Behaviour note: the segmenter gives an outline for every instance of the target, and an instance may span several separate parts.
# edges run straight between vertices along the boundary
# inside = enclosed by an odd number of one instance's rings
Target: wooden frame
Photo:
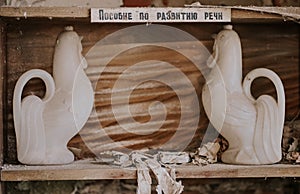
[[[6,34],[5,30],[5,26],[4,22],[0,20],[0,61],[0,84],[1,86],[0,91],[1,95],[0,108],[1,108],[0,113],[0,130],[1,128],[0,133],[0,163],[2,166],[4,157],[3,154],[3,141],[4,141],[3,137],[3,124],[4,120],[3,115],[3,108],[4,94],[3,96],[5,84],[4,83],[4,78],[6,63],[6,56],[5,41],[6,37],[5,34]]]
[[[3,110],[3,105],[4,99],[3,90],[5,86],[4,82],[4,78],[6,63],[6,55],[5,42],[6,38],[5,33],[6,35],[5,28],[5,24],[0,18],[0,94],[1,92],[0,101],[0,145],[0,165],[3,165],[4,159],[4,151],[3,147],[4,143],[4,137],[3,132],[4,134],[3,125],[4,120],[3,115],[4,117]],[[0,194],[5,192],[4,184],[3,184],[1,178],[0,187]],[[0,4],[1,6],[1,2],[2,2],[1,0]]]
[[[5,164],[1,172],[1,181],[25,181],[48,180],[78,180],[101,179],[136,179],[136,170],[132,168],[125,169],[113,166],[92,164],[88,161],[78,161],[73,164],[60,166],[30,166]],[[273,177],[300,177],[300,165],[294,165],[279,164],[262,166],[244,166],[220,164],[215,164],[196,168],[191,165],[176,167],[177,178],[228,178]],[[6,50],[5,40],[6,42],[5,22],[22,18],[41,19],[50,21],[54,19],[65,21],[74,21],[74,19],[82,20],[86,23],[89,19],[89,8],[62,8],[30,7],[22,8],[0,7],[0,39],[1,37],[0,48],[0,73],[1,77],[0,82],[1,86],[0,91],[2,94],[5,86]],[[280,15],[232,9],[232,21],[236,23],[279,23],[283,22],[283,19]],[[3,165],[3,116],[5,107],[3,107],[3,96],[1,97],[0,108],[0,159],[1,165]],[[2,17],[5,21],[1,21]]]

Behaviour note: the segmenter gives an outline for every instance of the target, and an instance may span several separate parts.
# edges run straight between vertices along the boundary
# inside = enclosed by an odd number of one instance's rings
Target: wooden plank
[[[6,31],[5,24],[4,22],[0,20],[0,165],[4,164],[3,163],[4,157],[4,148],[3,150],[4,144],[4,108],[5,94],[4,96],[5,90],[5,80],[6,60]]]
[[[5,94],[4,96],[5,90],[5,80],[6,60],[6,23],[4,22],[0,19],[0,164],[2,167],[4,160],[4,114],[4,102]],[[5,183],[4,185],[1,181],[0,183],[0,194],[2,194],[6,193],[5,190]],[[3,3],[3,1],[1,1],[0,0],[0,4],[1,6],[1,2]]]
[[[245,13],[251,13],[252,10],[258,14],[268,14],[266,17],[266,18],[271,17],[281,16],[284,21],[288,20],[292,20],[299,21],[300,19],[300,8],[298,7],[264,7],[250,6],[238,7],[236,6],[232,8],[238,11],[239,10],[248,11],[244,13],[242,11],[241,16],[243,15],[246,19],[249,15],[245,17]],[[254,19],[255,16],[253,14],[252,18]],[[237,18],[239,17],[235,17],[233,18]],[[237,14],[238,12],[234,13]]]
[[[252,22],[274,22],[283,21],[283,17],[277,14],[268,13],[253,11],[249,11],[238,9],[232,9],[232,22],[241,22],[245,23]]]
[[[133,167],[125,168],[114,166],[95,164],[90,163],[86,161],[78,161],[72,164],[59,166],[35,166],[13,165],[4,165],[1,174],[1,181],[27,181],[50,180],[84,180],[107,179],[136,179],[136,168]],[[283,164],[265,165],[256,166],[236,165],[230,165],[218,163],[219,164],[212,164],[205,166],[186,165],[176,166],[176,177],[180,179],[183,178],[187,179],[192,178],[260,178],[283,177],[300,177],[300,165],[287,165]]]
[[[54,7],[56,8],[50,7],[0,7],[0,16],[5,17],[29,18],[87,18],[87,20],[90,16],[90,9],[85,7]],[[277,14],[273,14],[260,12],[256,11],[251,11],[232,8],[232,22],[251,21],[260,22],[280,21],[284,21],[283,17]],[[276,12],[276,8],[274,8],[274,12]]]
[[[208,165],[203,167],[187,166],[181,166],[176,168],[177,172],[177,177],[180,178],[261,178],[282,177],[300,177],[300,165],[287,165],[283,164],[265,165],[252,166],[242,165],[217,164],[211,164],[213,165]]]
[[[89,16],[89,8],[81,7],[54,7],[56,8],[50,7],[0,7],[0,16],[5,17],[9,17],[30,18],[80,18],[88,18]]]

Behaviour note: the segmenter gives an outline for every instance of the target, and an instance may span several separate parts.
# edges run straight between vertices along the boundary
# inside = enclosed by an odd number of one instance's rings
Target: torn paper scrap
[[[208,142],[208,143],[203,145],[202,147],[198,148],[196,152],[195,153],[191,153],[192,161],[193,164],[201,165],[205,165],[213,163],[216,163],[217,161],[218,152],[219,152],[221,147],[219,142]]]
[[[158,161],[149,158],[145,161],[154,174],[156,178],[158,183],[157,188],[157,193],[160,194],[164,193],[167,194],[178,194],[182,193],[184,187],[180,181],[177,182],[176,180],[172,178],[165,168],[162,167]]]
[[[157,155],[157,160],[161,162],[161,163],[168,164],[182,164],[189,163],[190,161],[190,157],[188,153],[186,152],[159,152]]]
[[[95,158],[95,162],[93,163],[106,163],[116,165],[123,167],[127,167],[132,166],[132,160],[131,160],[129,155],[121,152],[115,151],[107,151],[99,154],[99,157]]]
[[[134,157],[134,163],[137,169],[137,178],[138,186],[136,192],[138,194],[151,194],[151,186],[152,182],[148,167],[147,166],[147,165],[142,159],[138,157]]]

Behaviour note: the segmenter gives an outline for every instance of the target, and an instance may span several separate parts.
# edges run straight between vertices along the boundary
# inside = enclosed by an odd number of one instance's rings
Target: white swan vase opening
[[[94,101],[94,92],[90,81],[84,71],[87,66],[87,62],[81,53],[82,51],[81,39],[71,26],[68,26],[58,37],[54,52],[53,65],[53,77],[46,71],[39,69],[33,69],[26,72],[19,78],[14,89],[13,102],[13,113],[17,144],[17,156],[19,161],[24,164],[34,165],[63,164],[71,163],[74,159],[73,153],[67,148],[67,144],[71,138],[77,134],[87,121],[92,109]],[[22,99],[22,92],[27,82],[34,78],[39,78],[45,83],[46,89],[45,95],[42,99],[34,95],[30,95]]]
[[[205,111],[211,123],[229,143],[229,147],[222,155],[221,160],[226,163],[235,164],[272,164],[280,161],[282,156],[281,149],[281,141],[282,137],[285,113],[285,94],[283,85],[278,75],[269,69],[263,68],[258,68],[249,72],[242,81],[242,54],[240,38],[237,33],[233,30],[231,25],[227,25],[216,36],[212,55],[207,62],[208,67],[211,69],[203,88],[202,99]],[[277,100],[268,95],[262,95],[255,99],[251,93],[251,87],[252,81],[259,77],[265,77],[271,80],[276,88],[277,96]],[[223,95],[226,100],[218,98]]]

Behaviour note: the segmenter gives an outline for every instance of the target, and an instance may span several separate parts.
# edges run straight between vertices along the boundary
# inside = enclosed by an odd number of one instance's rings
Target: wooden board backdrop
[[[118,149],[120,142],[132,149],[158,148],[172,137],[177,128],[180,117],[180,103],[173,90],[160,82],[144,83],[131,93],[130,100],[130,108],[135,120],[141,123],[146,123],[150,118],[148,111],[149,104],[154,101],[159,100],[166,105],[168,112],[166,122],[157,132],[147,135],[138,135],[127,132],[120,127],[113,116],[112,112],[109,92],[120,74],[120,70],[128,67],[139,58],[139,60],[151,59],[152,56],[159,57],[174,65],[184,72],[194,85],[201,103],[201,91],[204,79],[201,73],[185,58],[169,50],[156,47],[145,47],[141,49],[134,49],[119,58],[115,58],[104,71],[104,76],[99,80],[101,84],[97,88],[95,98],[97,117],[106,133],[113,139],[113,143],[108,142],[97,133],[98,128],[93,128],[85,134],[86,139],[93,148],[93,152],[101,152],[110,148]],[[10,21],[7,27],[7,38],[6,42],[7,54],[7,62],[5,82],[5,90],[4,115],[5,119],[4,126],[6,138],[5,154],[6,162],[16,163],[16,145],[12,112],[12,101],[13,91],[16,81],[22,73],[33,68],[40,68],[52,73],[52,59],[57,36],[66,25],[73,25],[78,34],[83,37],[83,54],[85,55],[95,43],[116,30],[129,26],[129,24],[90,24],[85,21],[72,21],[28,20]],[[243,51],[243,75],[255,68],[264,67],[274,70],[282,79],[286,93],[286,119],[290,120],[296,115],[299,109],[299,25],[293,23],[277,24],[235,24],[234,28],[239,34],[241,38]],[[222,29],[222,24],[172,24],[172,26],[179,28],[193,35],[199,40],[211,51],[213,44],[212,35]],[[192,150],[199,146],[208,125],[208,120],[200,104],[200,120],[197,131],[186,150]],[[257,79],[253,86],[253,94],[256,96],[266,93],[276,96],[273,85],[266,79]],[[93,156],[92,152],[86,147],[80,136],[75,136],[68,145],[79,150],[77,154],[80,158]],[[24,92],[24,96],[32,93],[42,96],[44,92],[44,85],[38,80],[32,80]],[[86,126],[95,126],[93,119]],[[183,142],[185,133],[190,133],[188,129],[183,132]],[[88,75],[92,80],[94,75]]]

